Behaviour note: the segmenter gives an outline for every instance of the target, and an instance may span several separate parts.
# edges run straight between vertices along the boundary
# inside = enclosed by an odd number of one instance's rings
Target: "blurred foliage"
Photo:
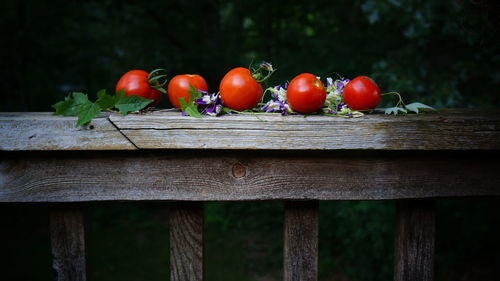
[[[160,67],[167,68],[171,76],[182,73],[199,73],[205,77],[212,91],[216,91],[221,77],[232,67],[249,65],[250,61],[269,60],[279,69],[270,82],[277,85],[302,72],[310,72],[325,77],[336,72],[351,78],[363,74],[372,76],[384,91],[400,91],[408,102],[418,100],[439,107],[500,107],[500,13],[499,0],[446,0],[434,1],[394,0],[246,1],[114,1],[10,1],[2,2],[0,25],[2,36],[0,64],[3,71],[0,80],[2,99],[0,111],[51,111],[50,106],[72,91],[84,91],[92,96],[103,87],[111,91],[122,74],[131,69],[151,70]],[[119,204],[91,204],[88,215],[90,224],[88,230],[89,280],[168,280],[168,215],[161,204]],[[205,234],[206,280],[280,280],[282,257],[282,202],[277,202],[206,203]],[[390,280],[392,275],[393,227],[394,207],[392,202],[322,202],[320,206],[320,280]],[[499,274],[499,198],[484,200],[445,200],[438,203],[436,254],[436,280],[494,280]],[[50,255],[47,226],[47,209],[42,206],[2,205],[2,217],[5,227],[0,233],[2,244],[1,271],[6,280],[50,280]],[[169,106],[164,98],[159,107]]]
[[[169,280],[168,203],[135,203],[95,203],[87,205],[86,220],[86,238],[88,279],[94,281],[120,280],[125,281],[154,280]],[[205,252],[205,279],[209,281],[282,281],[283,237],[283,202],[259,201],[254,202],[213,202],[205,204],[205,230],[204,234]],[[364,281],[392,280],[394,220],[394,201],[328,201],[320,203],[319,281],[349,280]],[[439,200],[437,205],[436,226],[436,280],[491,281],[497,280],[500,273],[500,242],[498,238],[500,234],[500,198]],[[51,280],[48,223],[48,209],[46,205],[0,204],[0,215],[3,227],[0,232],[1,249],[0,268],[3,280],[17,281],[32,280]]]
[[[400,91],[409,101],[418,100],[439,107],[491,107],[500,105],[500,54],[499,50],[500,2],[492,0],[451,0],[429,1],[404,0],[328,1],[324,0],[307,2],[293,0],[257,1],[225,1],[201,0],[194,3],[187,1],[64,1],[59,0],[48,3],[37,1],[6,1],[1,11],[0,26],[4,40],[1,45],[0,62],[4,71],[0,79],[0,88],[3,96],[0,111],[18,111],[51,110],[50,105],[63,98],[70,91],[83,91],[92,95],[102,87],[112,91],[116,82],[123,73],[131,69],[151,70],[160,67],[167,67],[171,76],[182,73],[198,73],[206,77],[211,91],[217,91],[219,81],[226,71],[235,66],[247,66],[251,61],[270,60],[279,69],[271,83],[281,83],[302,72],[310,72],[323,77],[336,72],[349,77],[365,74],[376,79],[383,91]],[[169,106],[165,98],[160,106]]]

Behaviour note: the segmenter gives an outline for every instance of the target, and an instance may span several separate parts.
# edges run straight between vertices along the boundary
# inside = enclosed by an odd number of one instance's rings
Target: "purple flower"
[[[218,93],[211,94],[205,91],[198,90],[202,93],[202,96],[194,101],[199,107],[199,110],[201,110],[202,114],[205,114],[209,115],[216,116],[220,114],[222,110],[222,102]]]
[[[281,115],[285,115],[292,112],[290,107],[286,101],[286,89],[288,86],[288,82],[283,85],[279,85],[267,89],[271,92],[271,99],[264,105],[259,109],[267,113],[281,113]]]

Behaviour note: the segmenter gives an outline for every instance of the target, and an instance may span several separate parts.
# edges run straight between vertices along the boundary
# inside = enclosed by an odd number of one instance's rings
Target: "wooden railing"
[[[0,113],[0,202],[46,202],[52,204],[50,227],[54,271],[56,280],[86,280],[84,222],[82,203],[94,201],[170,201],[171,280],[203,280],[203,201],[284,200],[284,280],[317,280],[318,250],[318,200],[398,200],[396,218],[394,280],[432,280],[434,263],[435,199],[443,197],[500,196],[500,111],[447,110],[417,116],[368,115],[358,119],[347,119],[318,116],[263,116],[235,115],[199,119],[181,116],[176,112],[164,111],[128,116],[111,115],[98,118],[83,128],[75,128],[75,118],[53,116],[48,113]]]

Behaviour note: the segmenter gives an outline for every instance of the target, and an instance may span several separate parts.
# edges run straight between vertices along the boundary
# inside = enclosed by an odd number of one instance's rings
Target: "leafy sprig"
[[[86,94],[79,92],[70,93],[64,100],[52,105],[55,110],[54,115],[73,116],[78,116],[76,126],[82,126],[89,123],[93,118],[100,117],[101,111],[116,111],[112,109],[117,109],[120,114],[125,115],[133,111],[137,111],[143,109],[153,101],[153,100],[133,95],[126,96],[124,89],[117,92],[116,95],[108,95],[104,89],[97,92],[97,100],[94,102],[90,101]]]
[[[382,108],[377,108],[374,110],[382,111],[386,114],[388,115],[395,114],[393,115],[402,114],[407,114],[410,112],[414,112],[412,113],[418,114],[423,111],[428,110],[436,110],[430,106],[426,105],[422,103],[416,102],[409,104],[405,104],[402,99],[401,95],[397,92],[388,92],[390,93],[386,93],[382,94],[382,96],[389,95],[395,95],[398,97],[398,101],[394,107]]]
[[[179,100],[181,108],[181,112],[182,111],[184,115],[193,116],[191,117],[201,118],[201,114],[198,110],[198,106],[193,102],[198,99],[202,96],[202,93],[197,90],[194,86],[190,85],[189,86],[189,91],[188,91],[190,96],[188,101],[186,102],[185,98],[181,97]]]

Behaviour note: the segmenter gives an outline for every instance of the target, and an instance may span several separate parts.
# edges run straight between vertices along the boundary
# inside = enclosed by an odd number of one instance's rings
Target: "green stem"
[[[398,107],[405,107],[405,103],[404,103],[402,98],[400,94],[397,92],[390,92],[381,94],[382,96],[389,95],[397,95],[399,99],[399,100],[396,105]]]

